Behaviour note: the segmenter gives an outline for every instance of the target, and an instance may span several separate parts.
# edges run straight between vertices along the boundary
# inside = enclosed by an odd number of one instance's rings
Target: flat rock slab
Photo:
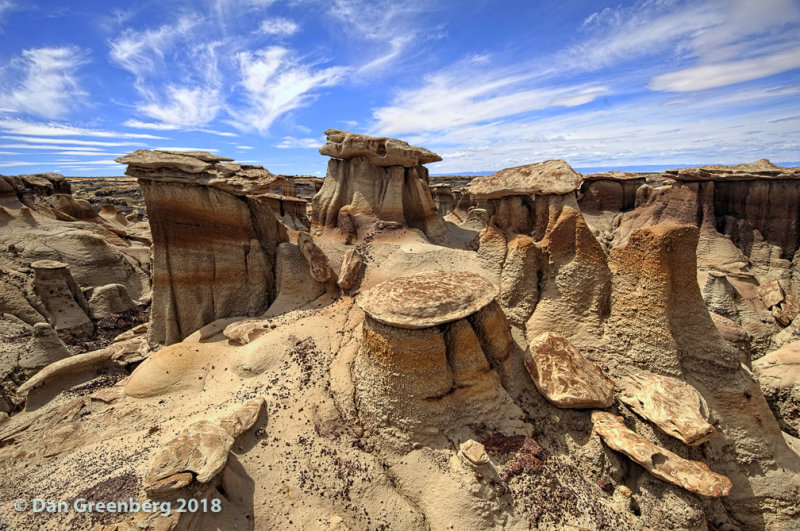
[[[313,279],[319,282],[326,282],[332,277],[332,271],[327,257],[323,251],[315,244],[311,236],[307,233],[300,233],[298,236],[298,246],[301,252],[308,262],[310,274]]]
[[[355,134],[336,129],[329,129],[325,131],[327,137],[326,144],[319,149],[320,154],[339,159],[348,159],[358,156],[362,156],[368,159],[373,165],[381,167],[400,166],[411,168],[424,164],[443,160],[440,156],[426,149],[410,145],[405,141],[389,138]]]
[[[347,251],[343,259],[337,283],[340,288],[344,290],[351,289],[355,282],[363,264],[363,256],[354,248]]]
[[[753,163],[747,163],[735,165],[715,165],[667,170],[666,174],[674,179],[684,181],[732,181],[766,179],[800,179],[800,167],[783,167],[775,165],[767,159],[761,159]]]
[[[570,193],[578,189],[582,179],[581,175],[573,170],[568,163],[562,160],[551,160],[528,165],[503,169],[492,175],[473,179],[468,188],[469,193],[477,197],[486,199],[499,198],[514,195],[545,195]]]
[[[663,431],[688,445],[695,446],[705,442],[716,436],[716,429],[707,421],[708,413],[706,403],[698,391],[692,386],[680,380],[647,372],[639,371],[620,380],[619,383],[623,390],[619,396],[622,401],[633,409],[636,413],[654,424]]]
[[[220,420],[220,425],[231,437],[235,438],[249,430],[254,426],[266,404],[266,400],[262,397],[247,401],[239,410]]]
[[[652,443],[625,426],[622,418],[606,412],[595,411],[591,414],[594,430],[610,448],[624,454],[643,467],[653,476],[697,494],[712,497],[728,496],[733,484],[727,477],[713,472],[702,462],[687,460],[671,452]]]
[[[600,367],[581,355],[577,348],[560,334],[548,332],[535,337],[524,357],[524,363],[536,387],[549,402],[561,408],[611,407],[613,401],[614,382],[604,374]]]
[[[190,425],[176,437],[167,443],[156,456],[145,479],[144,486],[147,493],[153,495],[162,495],[184,487],[194,479],[200,483],[206,483],[217,475],[227,464],[228,455],[233,445],[234,439],[223,427],[213,422],[202,420]]]
[[[781,286],[779,281],[776,279],[758,286],[758,292],[766,308],[769,309],[781,303],[785,297],[785,293]]]
[[[498,288],[480,275],[466,272],[432,271],[390,279],[359,295],[356,302],[369,316],[381,323],[399,328],[416,329],[431,327],[463,318],[476,312],[492,302],[499,292]]]

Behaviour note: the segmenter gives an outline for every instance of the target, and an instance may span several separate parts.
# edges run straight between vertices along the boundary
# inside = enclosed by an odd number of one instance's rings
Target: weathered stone
[[[239,410],[220,420],[220,426],[234,439],[252,428],[255,424],[266,405],[266,400],[262,397],[247,401]]]
[[[332,277],[332,271],[327,257],[323,251],[315,244],[311,236],[307,233],[300,233],[298,236],[298,246],[301,252],[306,259],[308,263],[310,273],[313,279],[319,282],[326,282]]]
[[[113,313],[118,313],[136,309],[137,303],[130,298],[124,285],[120,284],[110,284],[94,289],[88,302],[90,309],[92,318],[97,319],[101,319],[107,317]]]
[[[530,344],[524,358],[525,366],[536,386],[546,399],[558,407],[571,408],[610,407],[613,402],[614,382],[596,365],[582,356],[576,347],[561,335],[548,332],[536,337]]]
[[[764,356],[753,362],[753,371],[757,377],[762,391],[783,430],[795,436],[800,435],[800,342],[792,342]]]
[[[470,439],[459,446],[459,455],[466,459],[470,463],[478,466],[486,464],[490,461],[489,457],[485,450],[484,445],[476,441]]]
[[[33,288],[36,295],[40,298],[48,312],[48,319],[57,331],[69,332],[79,336],[91,334],[94,330],[94,326],[89,318],[90,308],[80,288],[71,275],[69,266],[65,263],[49,260],[40,260],[31,264],[34,274]]]
[[[641,371],[636,371],[618,382],[623,391],[619,396],[622,401],[629,406],[639,415],[652,422],[663,431],[689,445],[696,446],[705,442],[716,436],[716,429],[707,421],[708,413],[706,402],[695,388],[681,380],[674,378]]]
[[[758,291],[760,297],[766,308],[770,309],[783,301],[785,297],[785,293],[779,281],[776,279],[759,286]]]
[[[38,370],[43,368],[62,359],[70,357],[71,354],[64,344],[58,337],[55,331],[48,323],[36,323],[33,328],[33,334],[31,338],[20,355],[18,363],[19,367],[25,370]]]
[[[396,327],[416,329],[430,327],[463,318],[476,312],[491,302],[498,295],[498,288],[482,277],[473,273],[464,272],[432,271],[400,277],[388,280],[359,295],[357,302],[366,313],[379,322]]]
[[[344,290],[348,290],[352,288],[363,264],[363,258],[359,252],[354,248],[347,251],[343,259],[337,283],[340,288]]]
[[[794,167],[783,167],[773,164],[767,159],[761,159],[753,163],[746,163],[735,165],[715,165],[667,170],[666,174],[677,180],[688,181],[728,181],[751,180],[755,177],[777,179],[800,179],[800,168]]]
[[[348,159],[358,156],[366,157],[372,165],[381,167],[392,166],[400,166],[411,168],[424,164],[443,160],[438,155],[426,149],[410,145],[406,142],[396,139],[381,137],[373,137],[351,133],[336,129],[329,129],[325,131],[327,138],[327,143],[319,149],[321,154],[339,159]]]
[[[774,318],[783,326],[788,326],[797,316],[800,312],[800,305],[795,297],[791,295],[786,295],[781,303],[772,307],[771,311]]]
[[[490,176],[475,178],[468,187],[469,193],[477,197],[489,199],[517,195],[541,195],[564,194],[577,190],[581,181],[581,175],[574,171],[564,160],[551,160],[528,165],[504,169]]]
[[[176,437],[167,443],[154,458],[144,482],[145,491],[150,495],[164,495],[186,486],[193,480],[199,483],[206,483],[215,477],[225,467],[234,439],[223,428],[212,422],[203,420],[191,424]]]
[[[715,473],[704,463],[684,459],[669,451],[654,444],[626,427],[622,418],[606,412],[596,411],[591,414],[595,431],[609,447],[626,455],[656,477],[700,495],[712,497],[728,496],[732,486],[731,481],[725,476]]]

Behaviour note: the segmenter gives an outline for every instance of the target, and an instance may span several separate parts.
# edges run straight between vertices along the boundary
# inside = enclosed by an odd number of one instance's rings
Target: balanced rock
[[[152,496],[165,495],[187,486],[193,481],[200,483],[207,483],[221,472],[227,463],[229,453],[234,443],[234,438],[218,424],[205,420],[192,423],[176,437],[168,442],[154,458],[144,482],[145,491]]]
[[[680,379],[639,371],[631,374],[619,381],[622,391],[619,398],[638,414],[656,425],[663,431],[689,445],[696,446],[705,442],[716,436],[716,429],[707,421],[708,411],[705,401],[695,388]]]
[[[614,382],[604,374],[598,366],[581,355],[577,348],[560,334],[548,332],[536,337],[530,344],[524,358],[525,366],[536,386],[546,399],[558,407],[571,408],[610,407],[613,402]]]
[[[622,418],[606,412],[596,411],[591,414],[594,430],[610,448],[626,455],[656,477],[700,495],[712,497],[726,496],[731,492],[732,484],[728,477],[712,472],[705,463],[684,459],[673,453],[652,443],[643,437],[626,427]]]
[[[48,319],[56,331],[68,332],[80,336],[90,334],[94,331],[94,327],[89,317],[90,308],[80,288],[73,278],[68,265],[64,263],[51,260],[40,260],[31,264],[34,274],[33,289],[46,308]]]
[[[425,164],[442,160],[440,156],[426,149],[410,145],[404,141],[390,138],[369,136],[351,133],[335,129],[329,129],[325,131],[327,138],[326,144],[319,149],[320,153],[333,158],[342,159],[349,159],[359,156],[365,157],[372,164],[379,167],[398,166],[412,168]]]
[[[225,317],[262,314],[275,299],[275,272],[277,245],[288,239],[285,225],[278,218],[283,210],[268,190],[282,179],[259,166],[240,165],[207,153],[179,153],[139,150],[116,161],[128,165],[126,174],[137,177],[145,199],[153,241],[152,279],[153,283],[150,336],[151,343],[170,344],[180,341],[206,324]],[[303,200],[287,198],[295,202]]]
[[[440,160],[438,156],[422,148],[415,147],[398,140],[354,135],[337,130],[327,130],[328,143],[320,149],[320,154],[332,156],[322,187],[312,200],[312,230],[317,233],[336,231],[348,242],[361,237],[378,222],[392,222],[403,228],[419,229],[432,243],[441,244],[448,242],[448,233],[442,216],[436,208],[430,191],[428,172],[423,164]]]
[[[562,160],[551,160],[517,167],[507,168],[487,177],[480,177],[472,180],[468,188],[468,192],[480,198],[491,199],[515,195],[558,195],[573,192],[578,189],[581,182],[581,175],[573,170],[568,163]]]
[[[755,177],[781,180],[800,179],[800,167],[783,167],[775,165],[767,159],[761,159],[753,163],[746,163],[734,165],[715,165],[667,170],[667,174],[674,179],[684,181],[730,181],[751,180]]]
[[[781,348],[766,355],[753,362],[753,369],[765,397],[784,431],[796,436],[800,436],[800,342],[794,342],[786,345]]]
[[[381,323],[400,328],[421,329],[461,319],[476,312],[494,300],[499,290],[491,283],[479,275],[466,272],[443,272],[439,275],[431,272],[425,272],[401,277],[383,282],[358,297],[357,302],[370,317]]]
[[[357,301],[366,314],[363,325],[363,336],[353,371],[359,412],[366,425],[394,440],[405,444],[417,441],[443,443],[447,433],[455,434],[469,423],[483,422],[500,430],[525,433],[520,411],[505,391],[494,368],[502,369],[513,340],[501,310],[493,300],[498,290],[491,284],[475,274],[432,271],[388,280],[359,295]]]

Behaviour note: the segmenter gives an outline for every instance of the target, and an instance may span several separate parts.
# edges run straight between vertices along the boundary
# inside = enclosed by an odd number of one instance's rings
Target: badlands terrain
[[[328,159],[326,178],[291,177],[203,152],[136,151],[118,159],[128,179],[68,179],[55,174],[0,176],[0,529],[434,529],[797,529],[800,517],[800,168],[782,168],[765,160],[733,166],[709,166],[646,174],[613,172],[580,175],[564,160],[540,161],[477,178],[432,179],[424,165],[441,159],[436,153],[396,140],[329,130],[320,153]],[[73,511],[75,500],[171,504],[171,511]],[[15,510],[36,498],[70,506],[64,511]],[[200,510],[177,511],[181,499],[196,499]]]

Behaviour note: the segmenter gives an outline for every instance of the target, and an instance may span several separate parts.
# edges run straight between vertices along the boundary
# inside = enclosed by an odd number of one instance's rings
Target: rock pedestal
[[[151,316],[150,342],[170,344],[180,341],[202,326],[220,318],[263,313],[275,298],[276,245],[287,240],[286,229],[270,206],[277,199],[268,191],[281,179],[259,166],[233,164],[227,159],[202,152],[182,153],[139,150],[116,161],[128,165],[127,174],[138,178],[146,203],[153,241],[153,292]]]
[[[401,140],[357,135],[329,128],[326,132],[327,144],[320,149],[320,153],[332,157],[323,185],[312,201],[312,230],[319,234],[337,229],[349,241],[360,237],[378,221],[397,223],[399,227],[407,227],[421,230],[432,243],[445,244],[448,239],[447,230],[441,215],[435,206],[429,186],[427,169],[422,164],[442,160],[439,156],[425,149],[409,145]]]

